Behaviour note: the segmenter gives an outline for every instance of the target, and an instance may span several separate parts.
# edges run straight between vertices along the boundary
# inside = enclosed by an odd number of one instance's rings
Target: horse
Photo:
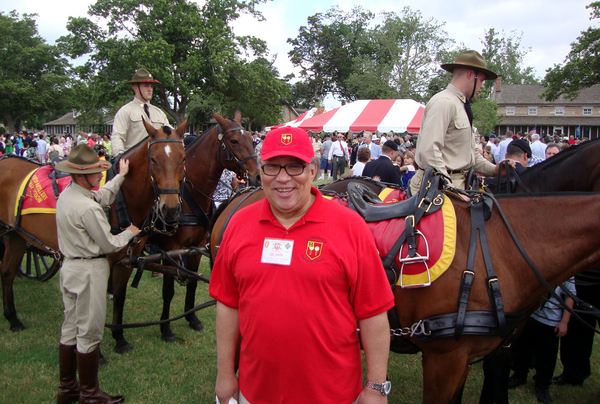
[[[519,177],[519,181],[514,181],[514,193],[533,192],[600,192],[600,162],[597,157],[600,153],[600,141],[596,139],[565,150],[552,157],[525,170]],[[484,382],[480,399],[480,404],[508,404],[508,394],[507,387],[510,370],[507,355],[511,354],[503,349],[484,361]],[[511,182],[511,178],[504,178],[506,182]]]
[[[240,177],[248,176],[249,182],[257,182],[258,164],[250,134],[241,127],[242,114],[238,109],[233,119],[226,119],[217,114],[213,114],[218,124],[212,127],[187,147],[185,151],[186,156],[185,165],[186,174],[185,183],[191,197],[183,198],[183,217],[192,217],[191,221],[181,223],[173,235],[154,235],[149,242],[167,251],[177,250],[187,247],[196,247],[203,244],[209,221],[209,217],[213,203],[211,197],[215,190],[224,168],[233,171]],[[123,315],[128,280],[133,268],[120,264],[117,271],[113,270],[113,325],[122,325]],[[160,320],[169,319],[170,304],[174,295],[174,278],[166,274],[163,278],[163,307]],[[111,335],[116,340],[115,352],[124,353],[133,349],[124,337],[123,328],[114,327]],[[195,293],[198,281],[187,282],[184,313],[195,307]],[[176,342],[169,321],[160,325],[162,339],[167,342]],[[201,255],[186,257],[186,269],[197,273]],[[196,331],[201,331],[203,327],[201,322],[194,313],[186,316],[189,326]],[[146,270],[160,270],[159,264],[147,263]]]
[[[498,202],[509,221],[515,228],[516,236],[551,287],[557,286],[575,274],[587,269],[600,255],[600,241],[594,236],[600,228],[600,220],[594,215],[600,207],[600,196],[583,194],[571,195],[549,194],[499,196]],[[432,341],[420,340],[416,334],[409,339],[423,352],[423,402],[437,404],[459,402],[471,363],[478,357],[484,357],[494,351],[503,341],[502,336],[464,335],[459,339],[445,338]],[[421,321],[434,317],[456,312],[456,304],[469,249],[471,220],[468,204],[461,200],[450,199],[456,215],[456,253],[448,270],[427,288],[395,288],[396,312],[402,325],[417,329]],[[485,225],[491,259],[500,289],[506,313],[523,316],[524,311],[531,311],[539,302],[546,290],[531,270],[510,234],[503,218],[495,210]],[[491,311],[483,254],[478,250],[474,264],[475,279],[468,304],[468,311]],[[217,220],[211,234],[211,252],[213,256],[218,253],[218,245],[231,212],[263,198],[265,192],[258,191],[235,198]],[[558,239],[569,240],[568,244],[548,251],[538,235],[551,232]],[[567,213],[547,221],[547,212],[556,209]]]
[[[134,219],[134,224],[142,226],[143,221],[155,207],[157,216],[166,221],[177,220],[181,207],[177,194],[167,192],[172,189],[179,189],[184,173],[184,151],[182,141],[187,122],[181,125],[176,131],[166,127],[157,130],[145,122],[145,126],[149,136],[122,156],[130,161],[129,171],[121,188],[126,202]],[[57,237],[55,213],[34,213],[23,215],[15,215],[15,207],[19,197],[18,193],[21,185],[27,176],[40,165],[19,157],[7,157],[0,160],[0,187],[3,191],[0,195],[0,222],[7,231],[3,234],[5,249],[0,266],[3,294],[4,316],[9,322],[11,331],[16,332],[26,328],[18,318],[14,303],[13,286],[14,277],[26,251],[26,242],[46,254],[51,254],[58,260],[60,255]],[[119,260],[125,255],[126,251],[107,255],[109,263]],[[140,243],[133,248],[138,250],[144,243]]]

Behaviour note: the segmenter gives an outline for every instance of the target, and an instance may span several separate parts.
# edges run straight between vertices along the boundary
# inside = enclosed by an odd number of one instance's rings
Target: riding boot
[[[97,347],[89,353],[85,354],[77,352],[77,363],[79,372],[80,386],[79,404],[112,404],[123,403],[125,400],[123,396],[111,396],[102,391],[99,386],[98,377],[98,349]]]
[[[69,404],[78,402],[80,393],[79,386],[77,380],[77,357],[76,350],[74,345],[67,345],[59,344],[59,364],[60,384],[58,389],[57,402],[59,404]]]

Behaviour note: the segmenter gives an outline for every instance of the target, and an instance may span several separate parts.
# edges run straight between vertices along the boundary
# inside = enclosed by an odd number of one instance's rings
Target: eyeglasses
[[[270,176],[277,176],[280,172],[282,168],[285,169],[286,173],[290,176],[297,176],[303,173],[306,166],[305,164],[290,164],[283,166],[276,164],[263,164],[261,168],[262,168],[264,174]]]

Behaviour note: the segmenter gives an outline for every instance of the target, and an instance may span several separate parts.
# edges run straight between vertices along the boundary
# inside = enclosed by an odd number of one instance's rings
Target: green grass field
[[[98,372],[102,388],[113,394],[125,394],[128,403],[149,404],[176,403],[214,403],[214,382],[216,375],[215,336],[214,332],[215,313],[213,306],[198,313],[206,329],[200,333],[191,330],[183,319],[172,324],[177,337],[176,344],[167,344],[161,340],[158,326],[126,330],[126,336],[134,349],[123,357],[113,352],[114,343],[110,333],[107,329],[101,347],[109,363]],[[45,283],[19,278],[15,280],[15,299],[20,318],[28,329],[18,333],[11,333],[4,318],[0,325],[0,403],[39,404],[54,403],[58,379],[58,354],[57,347],[62,319],[62,305],[57,276]],[[404,355],[390,354],[389,374],[394,387],[388,401],[393,404],[422,402],[420,355]],[[157,320],[160,315],[162,281],[146,272],[138,289],[129,288],[125,316],[126,322],[140,322]],[[600,403],[598,371],[580,387],[551,387],[551,393],[556,403]],[[471,372],[465,390],[464,403],[477,403],[482,379],[481,364],[475,364]],[[511,403],[536,403],[531,377],[527,385],[510,392]],[[181,314],[183,308],[184,288],[177,287],[171,315]],[[208,300],[207,285],[199,285],[197,304]],[[206,275],[210,273],[204,262],[200,271]],[[599,362],[596,349],[593,360],[594,367]],[[112,303],[108,302],[109,318],[112,312]]]

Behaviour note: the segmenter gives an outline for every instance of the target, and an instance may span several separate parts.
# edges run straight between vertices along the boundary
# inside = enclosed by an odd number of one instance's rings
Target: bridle
[[[239,126],[228,129],[222,133],[220,125],[217,124],[216,128],[218,133],[218,138],[220,147],[224,149],[226,153],[226,161],[235,161],[242,172],[244,177],[247,177],[248,171],[244,166],[245,163],[255,157],[257,157],[256,152],[243,159],[239,160],[235,155],[228,144],[225,140],[225,136],[230,132],[237,130],[243,131],[245,129],[241,126]],[[219,163],[224,167],[221,157],[219,152]]]
[[[171,235],[174,234],[178,227],[178,220],[173,223],[168,223],[162,216],[160,209],[159,210],[160,195],[167,194],[175,194],[179,195],[179,203],[181,206],[181,197],[185,183],[183,177],[178,188],[159,188],[154,177],[152,169],[151,152],[150,147],[155,144],[160,143],[176,143],[183,144],[181,139],[157,139],[159,140],[154,140],[148,143],[148,164],[150,176],[155,196],[155,203],[151,213],[149,222],[151,223],[153,231],[158,233]],[[162,229],[157,228],[156,223],[158,219],[162,224]]]

